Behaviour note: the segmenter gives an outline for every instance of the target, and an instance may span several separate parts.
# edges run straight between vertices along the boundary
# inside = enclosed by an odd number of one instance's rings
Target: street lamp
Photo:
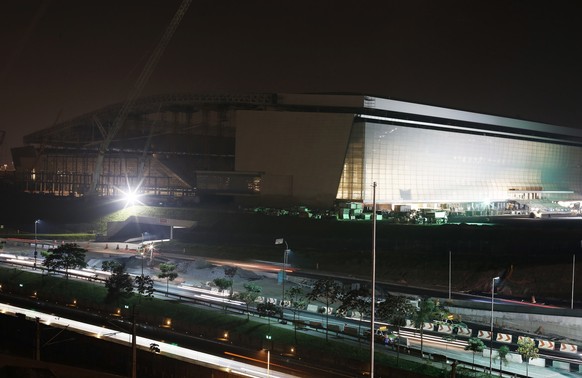
[[[37,265],[37,226],[40,221],[40,219],[36,219],[34,223],[35,240],[34,255],[34,269],[36,269]]]
[[[279,238],[275,240],[275,244],[277,245],[285,243],[285,248],[283,256],[283,267],[281,276],[282,284],[282,292],[281,305],[283,311],[284,304],[285,288],[286,272],[286,268],[288,261],[288,256],[291,251],[289,248],[288,243],[283,239],[285,238]],[[281,318],[283,318],[283,314],[282,312]]]
[[[270,377],[270,352],[272,345],[272,339],[271,335],[266,335],[266,339],[269,340],[269,344],[267,350],[267,377]]]
[[[144,260],[145,258],[143,248],[140,254],[141,254],[141,275],[143,278],[144,274]]]
[[[493,339],[493,335],[494,313],[494,302],[495,282],[501,277],[494,277],[493,279],[492,277],[491,296],[491,314],[490,335],[490,342],[489,371],[491,374],[492,370],[492,359]]]

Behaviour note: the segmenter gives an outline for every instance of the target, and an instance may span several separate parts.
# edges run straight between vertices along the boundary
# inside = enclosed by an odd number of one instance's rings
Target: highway
[[[137,348],[149,351],[152,344],[159,345],[160,353],[168,357],[177,359],[196,364],[201,364],[219,370],[240,376],[261,378],[265,377],[278,378],[288,378],[297,376],[281,372],[272,367],[263,368],[226,358],[211,355],[153,339],[137,336],[136,341]],[[43,324],[54,327],[63,328],[89,336],[116,343],[131,346],[132,340],[132,335],[115,329],[97,326],[58,316],[7,304],[0,304],[0,313],[11,315],[23,314],[29,319],[33,321],[37,319]]]
[[[424,341],[424,349],[427,356],[447,354],[448,358],[444,359],[450,363],[454,360],[463,361],[470,365],[472,356],[470,352],[464,351],[464,347],[468,344],[462,339],[451,341],[444,340],[445,334],[440,334],[425,332]],[[169,295],[174,296],[180,296],[186,299],[192,299],[197,301],[213,303],[221,305],[225,304],[232,309],[239,311],[243,311],[247,308],[243,303],[230,300],[223,294],[208,290],[192,287],[171,285]],[[419,349],[420,337],[418,330],[410,329],[403,329],[400,334],[408,338],[412,349]],[[341,330],[346,325],[357,327],[357,319],[336,318],[330,315],[330,323],[336,326]],[[306,322],[323,323],[325,326],[325,321],[322,315],[306,312],[301,312],[301,319]],[[564,376],[582,376],[576,375],[566,374],[562,371],[553,372],[549,375],[549,369],[544,369],[542,375],[535,375],[536,366],[530,366],[530,377],[538,376],[542,377],[551,376],[559,377]],[[2,255],[13,264],[30,265],[31,261],[25,258],[12,259],[10,255]],[[92,277],[96,274],[108,274],[104,272],[85,269],[71,272]],[[524,374],[524,364],[518,364],[514,367],[506,370],[514,370],[514,374]],[[488,357],[482,361],[477,355],[474,364],[488,367],[489,363]],[[166,292],[166,284],[157,286],[158,295]],[[259,265],[260,269],[270,269],[262,261]],[[287,310],[285,315],[286,319],[292,318],[292,313]],[[168,356],[175,355],[172,351],[173,345],[167,350]],[[140,347],[147,349],[150,347],[147,342]],[[342,335],[347,343],[351,339],[345,335]],[[364,322],[362,330],[370,326]],[[384,349],[387,354],[392,352],[388,349]],[[318,334],[322,335],[324,331],[320,329]],[[330,331],[330,335],[335,335],[335,332]],[[229,356],[236,357],[236,353]],[[575,359],[568,359],[575,363]],[[165,354],[165,345],[162,349]],[[384,348],[379,348],[380,352]],[[143,339],[154,342],[149,339]]]

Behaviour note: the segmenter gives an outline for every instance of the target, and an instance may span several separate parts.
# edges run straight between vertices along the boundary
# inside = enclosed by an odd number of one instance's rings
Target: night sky
[[[275,92],[328,92],[357,93],[582,128],[582,3],[578,1],[533,2],[523,1],[346,1],[300,0],[288,1],[194,0],[144,90],[143,95],[178,92],[212,93]],[[74,0],[60,1],[6,0],[0,8],[0,129],[8,132],[0,151],[1,164],[10,162],[10,147],[20,146],[24,135],[126,98],[155,46],[181,3],[176,0]]]

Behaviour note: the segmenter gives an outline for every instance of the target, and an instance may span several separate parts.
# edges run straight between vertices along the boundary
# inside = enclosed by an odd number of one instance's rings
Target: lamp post
[[[34,247],[34,269],[36,269],[37,265],[37,226],[40,221],[40,219],[36,219],[34,223],[35,240]]]
[[[493,279],[492,277],[491,296],[491,314],[490,335],[490,342],[489,371],[491,374],[492,370],[492,358],[493,340],[493,336],[494,314],[494,297],[495,285],[495,281],[499,279],[499,277],[494,277]]]
[[[144,274],[144,263],[145,255],[144,257],[144,252],[142,249],[141,254],[141,275],[143,278]]]
[[[370,345],[370,378],[374,378],[375,347],[375,296],[376,274],[376,234],[377,230],[376,200],[376,190],[377,184],[373,181],[373,207],[372,222],[373,226],[372,237],[372,246],[371,289],[371,311],[370,318],[371,316],[370,327],[371,336]]]
[[[282,310],[283,310],[284,304],[285,288],[286,272],[286,268],[288,261],[288,256],[291,251],[289,248],[288,244],[284,238],[279,238],[275,240],[275,244],[285,244],[285,248],[283,256],[283,267],[281,276],[282,284],[282,293],[281,304]],[[281,315],[281,319],[283,319],[283,311],[282,311]]]
[[[271,335],[267,335],[265,337],[267,341],[268,339],[267,352],[267,377],[270,377],[270,351],[272,348],[272,337]]]

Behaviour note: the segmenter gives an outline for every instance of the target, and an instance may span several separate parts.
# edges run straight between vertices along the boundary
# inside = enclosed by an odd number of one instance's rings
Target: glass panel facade
[[[338,193],[338,199],[372,202],[372,183],[377,182],[376,203],[446,203],[504,201],[515,197],[515,193],[528,196],[533,195],[527,199],[541,198],[552,200],[579,199],[581,194],[580,174],[581,176],[582,149],[577,147],[538,142],[399,126],[367,122],[363,127],[363,139],[362,182],[356,182],[358,177],[351,172],[358,171],[354,166],[361,163],[356,154],[361,150],[350,145],[359,143],[353,132]],[[362,190],[362,196],[358,199],[358,187]],[[349,186],[354,185],[354,190],[350,191]],[[355,124],[355,129],[362,126]]]
[[[337,198],[349,200],[352,199],[359,199],[363,198],[364,168],[364,131],[365,123],[355,123],[352,128],[341,177],[338,191]]]

